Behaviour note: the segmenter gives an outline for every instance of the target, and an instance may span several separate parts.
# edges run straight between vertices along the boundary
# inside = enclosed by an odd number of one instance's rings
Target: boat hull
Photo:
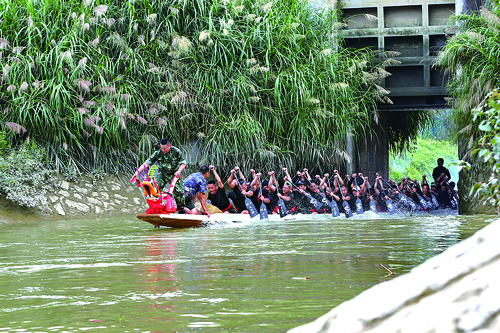
[[[247,222],[260,220],[259,216],[252,218],[247,214],[230,214],[216,213],[208,217],[204,215],[178,214],[137,214],[137,218],[154,225],[156,228],[161,226],[165,227],[178,228],[201,227],[212,225],[218,223],[226,223]],[[279,215],[277,216],[269,216],[269,220],[280,220]],[[287,217],[284,219],[294,219],[293,216]]]
[[[182,228],[199,227],[203,227],[221,223],[225,223],[252,222],[260,220],[259,216],[252,218],[247,214],[231,214],[215,213],[208,217],[204,215],[176,214],[137,214],[137,218],[158,227]],[[361,215],[355,214],[350,219],[356,220],[361,219],[390,218],[399,218],[407,216],[445,215],[457,215],[457,211],[449,209],[439,209],[431,211],[403,212],[398,212],[392,216],[389,212],[382,212],[374,213],[368,211]],[[300,215],[288,215],[282,218],[277,214],[269,215],[268,220],[273,221],[296,220],[323,219],[327,220],[346,219],[344,214],[332,219],[331,214],[310,215],[312,214]]]

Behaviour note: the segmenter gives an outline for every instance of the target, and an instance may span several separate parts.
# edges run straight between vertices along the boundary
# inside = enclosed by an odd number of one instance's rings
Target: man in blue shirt
[[[186,207],[184,209],[187,214],[198,214],[198,212],[193,202],[197,199],[199,200],[203,211],[209,218],[210,216],[206,206],[206,201],[205,194],[207,186],[206,180],[209,176],[210,170],[208,166],[204,165],[205,166],[200,167],[199,172],[191,174],[184,180],[183,185],[185,197],[185,203]]]

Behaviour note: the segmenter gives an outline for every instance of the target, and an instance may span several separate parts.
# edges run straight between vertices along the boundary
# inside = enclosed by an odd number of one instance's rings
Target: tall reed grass
[[[321,166],[341,163],[345,155],[345,144],[348,131],[359,137],[370,132],[369,121],[377,118],[375,100],[384,98],[385,92],[376,83],[387,74],[380,65],[375,65],[371,53],[342,49],[337,43],[338,10],[316,10],[302,0],[251,1],[247,0],[133,0],[123,1],[101,0],[0,1],[0,125],[6,130],[6,122],[21,125],[27,132],[10,135],[12,145],[30,138],[44,147],[57,167],[90,170],[101,168],[109,172],[129,171],[153,151],[162,137],[169,137],[175,145],[187,149],[194,143],[200,147],[197,163],[211,163],[226,171],[236,164],[246,167],[275,168],[279,166]]]
[[[445,69],[449,75],[448,86],[451,104],[454,108],[454,118],[457,124],[460,137],[467,141],[461,146],[469,146],[465,150],[460,152],[460,158],[468,159],[478,137],[478,125],[482,119],[477,119],[475,125],[471,112],[474,108],[483,106],[486,102],[486,96],[495,88],[500,87],[500,5],[494,1],[488,7],[483,7],[478,14],[458,15],[452,18],[461,29],[454,36],[450,38],[438,58],[437,65]]]

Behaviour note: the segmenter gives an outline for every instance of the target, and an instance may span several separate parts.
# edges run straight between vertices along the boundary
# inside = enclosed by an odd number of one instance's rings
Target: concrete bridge
[[[446,108],[446,76],[440,69],[433,66],[437,56],[449,37],[455,32],[454,28],[449,26],[449,18],[454,14],[460,12],[477,12],[484,1],[476,0],[334,0],[335,4],[340,6],[347,26],[343,33],[345,46],[358,49],[367,48],[383,51],[397,51],[399,55],[391,57],[402,62],[398,65],[386,68],[392,75],[386,78],[381,85],[391,92],[388,96],[394,104],[377,104],[380,114],[379,123],[372,126],[376,135],[363,140],[352,141],[348,146],[348,153],[353,159],[347,166],[347,172],[354,172],[359,170],[372,177],[376,171],[387,177],[389,165],[388,142],[386,133],[391,130],[388,119],[397,116],[394,112],[417,112],[423,110]]]

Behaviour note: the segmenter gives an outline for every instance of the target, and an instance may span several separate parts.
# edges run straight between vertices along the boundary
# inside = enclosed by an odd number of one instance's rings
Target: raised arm
[[[270,177],[268,182],[268,186],[271,191],[276,192],[276,187],[274,183],[274,171],[269,171],[271,172],[268,172],[269,177]]]
[[[232,189],[236,186],[233,183],[235,170],[233,170],[235,169],[231,170],[231,173],[229,177],[227,182],[231,189]]]
[[[213,174],[217,182],[219,187],[222,188],[224,187],[220,177],[216,171],[214,166],[212,165],[209,166],[209,167]],[[231,179],[232,175],[232,173],[230,177]],[[228,181],[229,183],[229,180]]]
[[[324,174],[324,176],[321,181],[320,183],[320,187],[321,189],[325,189],[327,187],[326,180],[327,180],[329,176],[328,172],[327,174]]]
[[[257,183],[259,183],[259,188],[262,186],[258,180],[258,176],[260,176],[260,173],[256,174],[254,169],[250,169],[252,176],[253,174],[253,179],[250,186],[254,191],[256,188]]]
[[[307,168],[304,168],[303,171],[308,180],[311,180],[311,176],[309,175],[308,170]]]
[[[235,166],[234,170],[239,173],[240,178],[244,180],[246,183],[246,180],[241,170],[238,166]]]
[[[282,168],[282,170],[285,174],[287,179],[288,179],[288,181],[292,183],[292,179],[289,174],[287,168]]]

